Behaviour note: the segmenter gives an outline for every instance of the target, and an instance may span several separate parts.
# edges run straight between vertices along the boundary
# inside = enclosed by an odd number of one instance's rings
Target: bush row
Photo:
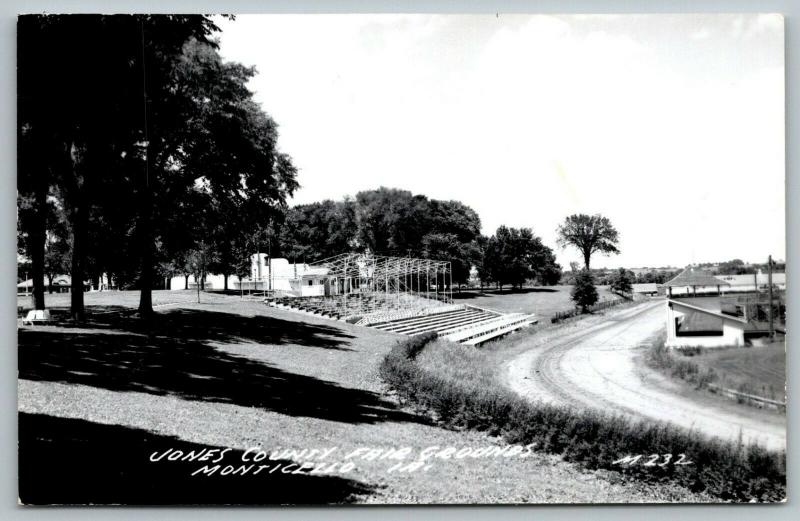
[[[437,337],[434,333],[412,337],[394,347],[383,360],[380,369],[381,376],[397,393],[399,398],[426,410],[445,427],[477,429],[505,439],[508,443],[535,444],[538,450],[561,455],[567,460],[579,463],[590,469],[605,469],[619,472],[624,476],[654,482],[673,482],[696,492],[704,492],[726,501],[779,501],[785,498],[785,452],[775,453],[758,446],[714,439],[662,423],[633,421],[629,418],[541,403],[530,402],[503,388],[474,385],[463,379],[456,380],[427,370],[415,361],[418,354]],[[656,463],[665,463],[667,453],[673,455],[668,465],[645,466],[654,454],[662,455]],[[615,463],[622,457],[644,455],[634,464]],[[691,465],[673,465],[683,453]]]
[[[772,386],[763,385],[759,388],[747,382],[728,381],[724,372],[720,373],[710,367],[704,368],[691,358],[702,355],[707,351],[701,347],[689,347],[673,350],[665,347],[664,338],[661,338],[650,350],[646,359],[650,366],[666,373],[675,378],[679,378],[696,386],[697,389],[708,389],[710,384],[715,384],[721,387],[729,388],[740,393],[758,396],[774,400],[781,400],[785,397],[785,393],[776,391]],[[764,405],[756,401],[750,400],[744,397],[736,397],[738,403],[760,406]],[[731,347],[735,349],[743,349],[739,347]]]
[[[698,364],[691,359],[691,357],[702,353],[702,348],[684,348],[680,356],[674,356],[669,348],[665,347],[665,343],[664,338],[660,338],[652,347],[647,355],[647,361],[650,366],[668,373],[673,377],[678,378],[693,384],[698,388],[706,388],[708,384],[716,381],[719,377],[712,368],[704,369]]]

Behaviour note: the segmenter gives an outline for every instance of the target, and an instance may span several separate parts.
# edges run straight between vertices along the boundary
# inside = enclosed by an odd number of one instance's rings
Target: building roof
[[[665,283],[665,287],[691,287],[695,286],[699,287],[706,286],[729,286],[728,283],[699,268],[689,266],[675,277]]]
[[[699,312],[724,319],[745,324],[749,323],[744,318],[730,315],[714,310],[691,304],[681,300],[676,300],[668,299],[668,304],[671,306],[677,306],[687,308]]]
[[[642,293],[651,292],[657,292],[657,283],[637,283],[632,285],[632,291]]]
[[[299,265],[298,270],[303,270],[298,272],[299,277],[320,277],[327,276],[329,272],[329,269],[325,267],[315,267],[307,265]]]

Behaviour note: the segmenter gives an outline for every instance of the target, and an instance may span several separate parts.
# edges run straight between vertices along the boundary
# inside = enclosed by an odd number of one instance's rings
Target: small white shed
[[[666,328],[667,332],[666,347],[674,348],[695,347],[705,347],[710,348],[730,346],[742,346],[746,343],[744,335],[747,324],[745,319],[687,303],[683,301],[668,299],[666,303]]]

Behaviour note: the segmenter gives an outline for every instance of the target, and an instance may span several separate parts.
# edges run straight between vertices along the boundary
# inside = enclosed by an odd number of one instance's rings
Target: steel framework
[[[343,309],[358,310],[363,313],[389,309],[411,309],[452,302],[452,271],[450,262],[421,258],[378,256],[368,253],[345,253],[313,263],[311,266],[327,269],[325,297],[333,297]]]

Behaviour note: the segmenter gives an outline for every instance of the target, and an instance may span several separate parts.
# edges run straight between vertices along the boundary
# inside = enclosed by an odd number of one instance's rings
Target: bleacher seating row
[[[476,345],[503,335],[537,322],[533,316],[519,313],[510,313],[492,319],[446,331],[440,335],[451,341],[458,342],[467,345]]]
[[[497,313],[470,306],[461,306],[460,309],[455,309],[447,312],[406,318],[379,323],[370,324],[372,327],[386,331],[411,335],[419,334],[431,331],[442,333],[447,330],[469,324],[474,324],[501,316]]]
[[[367,295],[355,296],[351,295],[346,298],[342,296],[310,297],[285,297],[268,299],[267,303],[276,307],[307,312],[323,317],[335,319],[344,319],[355,316],[372,306],[380,308],[380,312],[374,312],[370,320],[361,319],[356,323],[384,331],[411,336],[434,331],[444,338],[469,345],[478,344],[536,322],[534,316],[517,313],[505,314],[468,305],[444,305],[439,302],[433,302],[430,308],[408,309],[409,302],[401,300],[382,300],[380,295]]]
[[[265,299],[268,304],[277,307],[303,311],[329,318],[342,319],[354,316],[362,316],[372,313],[379,309],[381,313],[403,312],[412,309],[420,310],[429,309],[435,309],[446,305],[446,303],[436,300],[428,299],[414,295],[386,296],[379,293],[363,294],[336,295],[328,296],[290,297],[279,297]]]

